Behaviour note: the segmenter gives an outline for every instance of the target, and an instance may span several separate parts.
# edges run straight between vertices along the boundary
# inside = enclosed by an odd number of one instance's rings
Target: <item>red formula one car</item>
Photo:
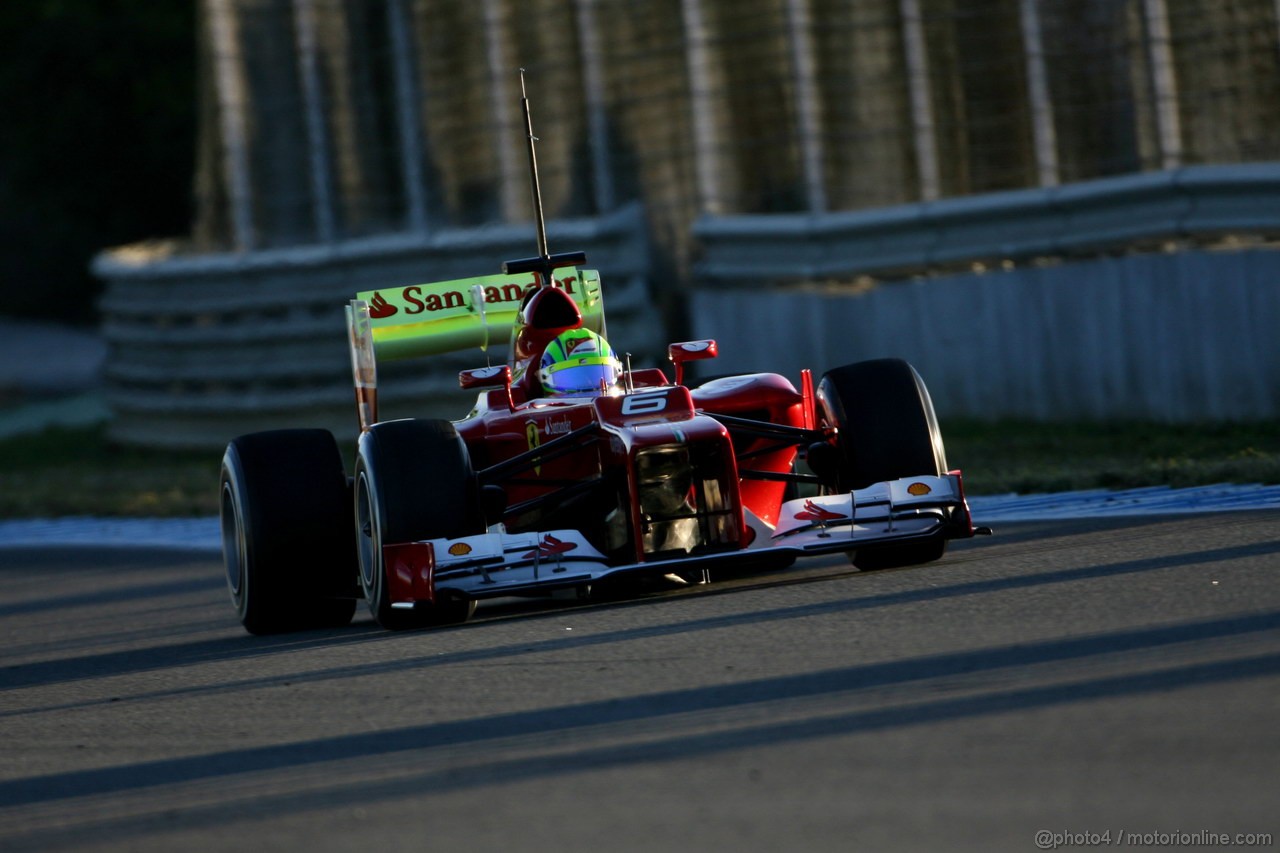
[[[691,387],[683,382],[686,363],[718,355],[714,340],[675,343],[668,347],[674,378],[656,368],[626,369],[606,343],[598,275],[572,267],[582,256],[547,256],[508,264],[504,275],[363,294],[347,309],[361,431],[353,476],[348,477],[336,440],[325,430],[283,430],[236,437],[225,451],[221,483],[224,555],[231,594],[244,626],[254,634],[346,623],[362,596],[380,624],[395,629],[464,621],[481,598],[616,589],[624,579],[709,580],[712,570],[790,564],[797,557],[843,552],[861,569],[925,563],[942,557],[948,540],[975,535],[958,472],[949,472],[929,395],[917,372],[903,360],[868,360],[827,371],[815,386],[806,370],[797,387],[780,375],[763,373],[719,378]],[[413,419],[378,421],[377,360],[438,352],[503,335],[510,336],[508,363],[461,372],[461,385],[480,390],[474,410],[459,422]]]
[[[334,436],[323,430],[284,430],[236,437],[226,449],[221,476],[222,545],[231,595],[245,629],[257,633],[346,624],[362,597],[381,626],[398,629],[465,621],[482,598],[621,590],[653,579],[700,584],[722,570],[786,566],[798,558],[843,552],[863,569],[926,563],[941,557],[949,540],[987,531],[972,524],[959,472],[949,471],[929,395],[918,373],[903,360],[864,361],[827,371],[815,385],[806,369],[797,387],[783,376],[765,373],[717,378],[692,387],[683,380],[687,363],[717,356],[714,340],[673,343],[667,348],[674,374],[622,364],[606,341],[601,285],[581,253],[550,255],[539,217],[537,257],[506,263],[502,275],[363,293],[347,307],[360,433],[353,475],[348,476]],[[462,371],[461,386],[479,391],[475,408],[461,421],[377,418],[377,363],[507,341],[507,363]]]

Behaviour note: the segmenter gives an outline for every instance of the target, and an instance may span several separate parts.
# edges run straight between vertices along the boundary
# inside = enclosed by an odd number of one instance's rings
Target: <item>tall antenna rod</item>
[[[530,106],[525,87],[525,70],[522,66],[519,70],[521,93],[521,106],[525,125],[532,197],[537,235],[537,244],[539,255],[548,261],[550,257],[546,233],[545,221],[542,204],[535,144],[537,140],[533,133]]]
[[[525,68],[520,68],[521,104],[524,119],[530,170],[530,182],[537,235],[538,257],[509,261],[503,263],[503,272],[507,274],[530,272],[537,274],[541,286],[548,287],[553,286],[553,271],[558,268],[585,264],[585,252],[570,252],[553,255],[549,252],[537,164],[535,144],[537,140],[533,133],[530,109],[525,87]]]

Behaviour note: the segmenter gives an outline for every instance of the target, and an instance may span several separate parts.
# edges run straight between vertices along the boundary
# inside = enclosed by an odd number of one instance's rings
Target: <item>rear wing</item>
[[[419,284],[361,292],[345,307],[354,381],[362,431],[376,421],[376,362],[456,352],[476,346],[486,353],[491,343],[507,346],[524,296],[540,284],[537,274],[500,274],[427,284]],[[602,293],[598,271],[561,268],[554,271],[554,286],[571,295],[582,314],[584,327],[604,336],[605,328]]]

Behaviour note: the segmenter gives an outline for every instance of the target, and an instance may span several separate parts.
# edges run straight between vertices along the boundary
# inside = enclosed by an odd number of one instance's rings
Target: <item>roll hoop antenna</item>
[[[526,272],[536,273],[540,287],[553,287],[553,271],[561,267],[576,266],[586,262],[585,252],[569,252],[552,255],[549,251],[542,202],[536,154],[537,138],[533,132],[530,108],[525,86],[525,69],[520,67],[521,104],[525,128],[530,175],[530,183],[535,221],[538,256],[504,262],[503,272],[510,275]]]

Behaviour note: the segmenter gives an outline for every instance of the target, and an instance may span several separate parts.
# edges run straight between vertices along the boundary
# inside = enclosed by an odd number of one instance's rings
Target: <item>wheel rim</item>
[[[371,499],[369,484],[363,471],[357,479],[356,500],[356,530],[358,557],[362,585],[367,598],[371,599],[376,586],[378,567],[378,526]]]
[[[224,483],[222,492],[221,509],[221,531],[225,570],[229,589],[233,597],[238,601],[242,590],[245,572],[245,557],[243,524],[241,522],[239,509],[230,483]]]
[[[911,371],[920,395],[929,435],[933,450],[934,461],[939,475],[945,474],[948,470],[945,453],[945,447],[935,410],[928,390],[922,378],[912,366]]]

